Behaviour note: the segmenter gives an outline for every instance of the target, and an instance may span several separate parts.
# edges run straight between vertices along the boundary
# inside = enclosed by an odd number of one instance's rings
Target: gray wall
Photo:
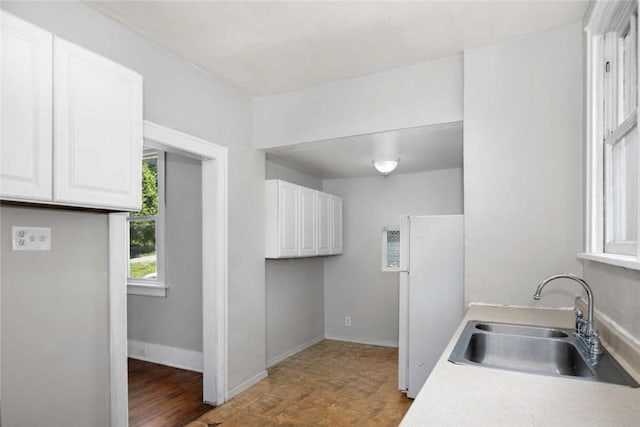
[[[392,174],[385,178],[381,176],[360,178],[324,180],[324,191],[343,197],[344,251],[342,255],[325,258],[324,275],[325,301],[325,331],[328,338],[388,345],[398,345],[398,273],[381,272],[381,235],[383,227],[399,225],[399,216],[404,215],[459,214],[463,212],[462,169],[450,169],[408,174]],[[352,317],[352,327],[345,327],[345,316]]]
[[[640,338],[640,272],[591,261],[585,261],[584,268],[584,278],[590,285],[592,289],[595,303],[595,309],[603,313],[612,319],[638,342]]]
[[[582,46],[582,26],[578,23],[549,31],[533,34],[481,48],[465,51],[464,136],[465,240],[465,287],[466,301],[515,305],[533,305],[532,293],[537,283],[548,275],[561,272],[582,273],[582,265],[575,259],[582,246],[582,143],[583,139]],[[572,306],[578,288],[567,283],[548,287],[538,306]]]
[[[274,260],[266,260],[266,359],[268,364],[284,354],[316,338],[324,336],[324,258],[319,257],[311,258]],[[322,189],[322,180],[269,161],[266,161],[266,179],[280,179],[314,189]]]
[[[108,225],[105,215],[67,211],[4,206],[0,208],[0,235],[2,299],[1,315],[2,335],[2,424],[8,427],[46,425],[57,427],[74,426],[108,426],[110,417],[109,392],[108,257]],[[52,249],[48,252],[15,252],[11,250],[11,226],[51,227]]]
[[[128,295],[128,339],[202,352],[202,214],[202,197],[201,162],[183,156],[167,153],[166,158],[166,250],[167,284],[170,287],[167,298],[135,295]]]
[[[118,24],[84,4],[77,2],[5,2],[2,8],[99,54],[112,59],[142,74],[144,79],[144,113],[146,119],[229,147],[229,386],[233,387],[261,373],[265,366],[264,222],[264,153],[252,150],[251,143],[252,100],[231,85],[196,68],[150,41]],[[57,277],[58,267],[40,274],[43,280]],[[91,384],[86,384],[86,394],[102,393]],[[104,265],[93,274],[99,276],[107,272],[106,257]],[[106,245],[106,238],[97,241],[93,238],[91,245]],[[39,215],[42,220],[48,219],[49,211],[42,210]],[[62,411],[66,409],[49,405],[50,412]],[[90,246],[85,239],[80,244],[85,250]],[[5,366],[8,370],[19,369],[19,366]],[[63,387],[55,392],[61,394],[66,393]],[[97,360],[103,356],[95,354]],[[59,368],[53,364],[50,369]]]

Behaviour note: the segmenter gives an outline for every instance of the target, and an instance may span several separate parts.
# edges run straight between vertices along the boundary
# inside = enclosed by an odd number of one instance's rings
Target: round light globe
[[[379,161],[374,161],[374,166],[377,171],[384,175],[388,175],[390,173],[394,170],[395,170],[398,165],[398,160],[377,160]]]

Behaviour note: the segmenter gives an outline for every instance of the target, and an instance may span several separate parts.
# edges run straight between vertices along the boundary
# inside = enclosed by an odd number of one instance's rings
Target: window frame
[[[127,264],[127,293],[131,295],[137,295],[163,297],[167,297],[168,287],[166,280],[166,195],[165,191],[166,187],[165,183],[166,177],[166,153],[160,150],[144,148],[143,157],[143,161],[152,157],[157,157],[158,183],[158,211],[156,215],[148,216],[137,216],[127,215],[127,254],[129,254],[130,237],[129,232],[130,228],[129,225],[132,220],[137,220],[154,219],[156,223],[156,255],[157,277],[153,279],[135,278],[129,277],[129,264]],[[127,263],[129,263],[129,256],[127,256]]]
[[[612,217],[613,211],[611,198],[607,192],[612,182],[611,168],[605,163],[611,160],[610,153],[614,144],[622,140],[629,132],[638,127],[638,108],[622,121],[618,120],[617,112],[622,108],[621,91],[617,86],[618,78],[611,84],[605,86],[605,58],[616,65],[611,75],[624,72],[621,59],[617,54],[619,45],[613,45],[610,39],[605,41],[605,34],[612,32],[623,33],[629,24],[631,16],[638,11],[636,2],[614,2],[598,1],[591,4],[587,14],[585,29],[586,39],[586,120],[585,215],[585,250],[577,257],[633,269],[640,270],[640,235],[632,242],[622,242],[608,241],[612,233],[611,221],[605,220]],[[616,103],[615,112],[605,108],[605,95],[607,91],[614,94]],[[640,233],[640,205],[636,209],[636,228]],[[640,176],[636,186],[636,201],[640,204]],[[634,45],[637,49],[638,43],[637,24],[636,27]],[[640,165],[640,146],[638,146],[636,162]],[[638,61],[640,55],[636,53],[635,70],[639,70]],[[632,86],[637,90],[637,72]],[[613,52],[615,57],[605,56]]]
[[[388,251],[387,253],[388,246],[388,233],[396,231],[400,234],[400,227],[396,226],[392,227],[384,227],[381,234],[382,238],[382,251],[381,256],[382,272],[400,272],[400,263],[398,259],[398,266],[388,266]]]

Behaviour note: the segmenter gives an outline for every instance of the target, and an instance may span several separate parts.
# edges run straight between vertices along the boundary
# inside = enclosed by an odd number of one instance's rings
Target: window
[[[615,2],[599,1],[593,4],[585,30],[587,34],[587,154],[586,176],[587,180],[587,212],[586,251],[581,257],[623,266],[640,269],[638,246],[639,199],[638,170],[639,159],[638,140],[638,35],[637,31],[638,19],[636,2]]]
[[[638,161],[637,138],[637,85],[636,80],[637,46],[636,39],[637,14],[633,11],[619,29],[614,28],[603,35],[603,63],[601,76],[603,83],[603,119],[604,165],[605,177],[604,190],[605,214],[604,252],[608,253],[636,255],[637,239],[636,227],[637,219],[637,165]]]
[[[128,293],[157,296],[166,296],[165,272],[164,263],[164,213],[165,209],[164,196],[164,153],[153,150],[145,150],[142,168],[142,209],[138,212],[130,213],[128,217],[129,245],[128,276]]]
[[[395,272],[399,271],[400,261],[400,231],[396,228],[384,228],[382,234],[382,271]]]

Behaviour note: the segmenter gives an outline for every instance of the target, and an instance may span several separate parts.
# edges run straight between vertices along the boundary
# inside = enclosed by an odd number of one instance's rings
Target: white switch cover
[[[12,235],[13,251],[51,251],[51,228],[14,226],[12,229]]]

